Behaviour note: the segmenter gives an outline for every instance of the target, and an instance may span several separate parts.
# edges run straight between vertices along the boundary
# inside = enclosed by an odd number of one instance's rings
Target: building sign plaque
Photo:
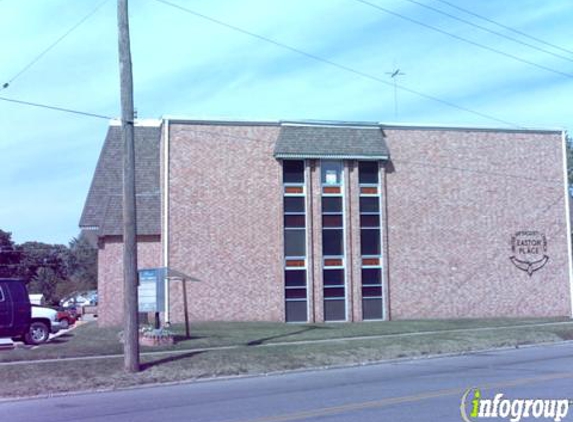
[[[536,271],[544,267],[549,259],[547,252],[547,241],[545,235],[538,231],[517,231],[511,238],[511,244],[512,256],[510,256],[511,262],[518,268],[526,272],[530,276]]]

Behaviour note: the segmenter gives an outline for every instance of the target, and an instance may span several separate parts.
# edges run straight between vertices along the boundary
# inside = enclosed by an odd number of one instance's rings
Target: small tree
[[[12,234],[11,233],[0,230],[0,277],[9,278],[18,276],[19,265],[21,258],[21,254],[14,243],[11,238]]]
[[[60,279],[52,268],[48,267],[41,267],[37,269],[35,276],[29,284],[28,289],[30,293],[34,293],[43,294],[46,302],[50,304],[57,304],[58,298],[56,294],[58,285],[62,283],[62,279]]]
[[[79,237],[73,239],[70,243],[67,264],[68,273],[71,284],[75,286],[74,290],[93,290],[97,288],[97,250],[90,242],[85,234],[81,233]]]
[[[90,242],[86,235],[82,233],[71,241],[68,247],[64,245],[55,245],[38,242],[26,242],[18,246],[11,240],[11,233],[0,230],[0,277],[18,277],[29,281],[28,289],[30,293],[43,294],[46,302],[54,304],[63,297],[75,291],[93,290],[97,288],[97,250]]]
[[[67,266],[66,264],[69,251],[67,247],[63,245],[54,245],[37,242],[26,242],[18,246],[22,256],[21,257],[18,270],[19,276],[30,281],[29,288],[30,293],[42,293],[47,303],[56,303],[58,299],[56,292],[57,285],[64,282],[68,276]]]

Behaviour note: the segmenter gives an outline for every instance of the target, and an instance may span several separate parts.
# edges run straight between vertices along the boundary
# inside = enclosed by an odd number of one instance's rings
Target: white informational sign
[[[157,268],[155,269],[147,269],[139,270],[138,303],[138,312],[164,312],[164,276],[165,272],[163,268]]]

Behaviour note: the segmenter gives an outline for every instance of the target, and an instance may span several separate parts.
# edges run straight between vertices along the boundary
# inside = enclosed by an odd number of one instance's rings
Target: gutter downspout
[[[168,119],[164,119],[164,124],[163,161],[163,222],[162,226],[163,250],[163,266],[168,269],[169,267],[169,165],[170,161],[169,154],[170,149],[169,144],[170,138],[169,127],[170,123]],[[164,284],[165,312],[165,324],[170,325],[170,311],[169,307],[170,301],[169,290],[169,281],[168,274],[165,274],[166,279]]]
[[[567,236],[568,264],[570,295],[570,307],[571,317],[573,317],[573,261],[572,250],[571,227],[570,204],[570,197],[568,183],[567,160],[567,149],[566,145],[567,141],[566,132],[562,130],[562,144],[563,166],[564,187],[565,207],[566,218]]]

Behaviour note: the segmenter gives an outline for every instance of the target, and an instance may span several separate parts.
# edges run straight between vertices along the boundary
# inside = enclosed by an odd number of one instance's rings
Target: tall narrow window
[[[285,290],[285,318],[287,322],[307,322],[307,264],[306,241],[306,219],[305,192],[304,161],[284,160],[283,165],[283,178],[284,192],[283,197],[284,229],[284,254],[285,264],[284,268]]]
[[[344,231],[344,206],[343,183],[343,161],[322,160],[321,165],[322,205],[322,233],[323,271],[324,321],[346,321],[346,297]]]
[[[382,261],[381,236],[380,194],[379,177],[379,167],[377,162],[361,161],[359,165],[360,209],[361,254],[362,262],[362,307],[364,320],[374,320],[383,319],[383,303],[382,272],[381,265]]]

